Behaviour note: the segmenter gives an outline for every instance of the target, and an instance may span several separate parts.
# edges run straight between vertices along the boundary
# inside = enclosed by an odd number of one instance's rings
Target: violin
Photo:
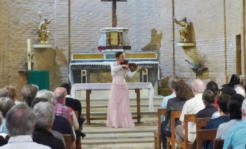
[[[138,66],[138,65],[134,63],[128,63],[128,60],[123,60],[125,61],[120,64],[123,65],[128,65],[128,69],[129,68],[131,72],[138,71],[136,70],[141,71],[147,72],[147,71],[144,67],[140,67],[141,68],[139,69],[137,68],[140,66]]]

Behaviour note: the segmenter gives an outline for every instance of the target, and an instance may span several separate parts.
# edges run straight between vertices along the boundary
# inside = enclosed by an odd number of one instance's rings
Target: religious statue
[[[182,28],[183,29],[179,30],[180,36],[180,42],[183,43],[187,43],[191,42],[191,36],[190,29],[191,23],[187,21],[187,20],[186,16],[185,18],[179,21],[176,19],[174,19],[174,22],[182,27]]]
[[[51,20],[45,19],[40,23],[39,28],[39,40],[41,44],[47,44],[48,42],[48,40],[50,32],[48,29],[48,26],[51,22]]]

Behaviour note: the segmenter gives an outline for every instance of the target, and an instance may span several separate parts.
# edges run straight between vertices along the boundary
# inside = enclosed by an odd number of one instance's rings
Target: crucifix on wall
[[[128,0],[102,0],[100,1],[107,2],[112,2],[112,27],[116,27],[117,25],[117,13],[116,15],[117,7],[117,2],[125,2]]]

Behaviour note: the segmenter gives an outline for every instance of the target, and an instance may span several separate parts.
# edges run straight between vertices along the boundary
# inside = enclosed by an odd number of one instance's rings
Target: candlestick
[[[31,69],[31,55],[32,57],[31,49],[31,39],[27,39],[27,59],[28,71],[32,70]]]

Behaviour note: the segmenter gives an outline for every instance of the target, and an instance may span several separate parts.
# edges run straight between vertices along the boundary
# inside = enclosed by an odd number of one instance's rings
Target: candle
[[[31,48],[31,39],[27,39],[27,59],[28,71],[31,70],[31,55],[32,57]]]

